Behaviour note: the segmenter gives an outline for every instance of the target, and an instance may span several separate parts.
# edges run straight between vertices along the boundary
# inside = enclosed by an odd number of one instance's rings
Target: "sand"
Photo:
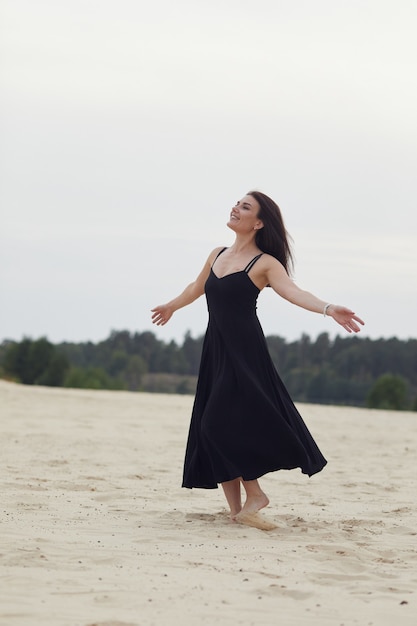
[[[278,527],[268,532],[228,521],[222,490],[181,490],[182,463],[192,401],[190,396],[57,389],[23,386],[0,381],[1,445],[0,626],[72,626],[231,625],[396,626],[417,624],[417,526],[415,475],[417,440],[417,414],[314,405],[297,406],[330,463],[321,473],[310,479],[297,470],[272,473],[261,481],[272,502],[263,515]]]

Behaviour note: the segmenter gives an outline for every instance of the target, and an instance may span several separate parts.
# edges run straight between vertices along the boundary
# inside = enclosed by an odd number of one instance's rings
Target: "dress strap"
[[[245,268],[244,271],[247,273],[251,270],[253,266],[256,262],[262,255],[264,253],[260,253],[251,260]]]
[[[219,251],[214,260],[212,264],[212,268],[214,265],[214,264],[219,256],[228,248],[226,247],[223,248],[223,249]]]

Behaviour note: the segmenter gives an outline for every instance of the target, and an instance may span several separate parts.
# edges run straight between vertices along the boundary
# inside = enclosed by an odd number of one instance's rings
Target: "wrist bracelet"
[[[328,308],[331,306],[331,303],[327,303],[324,307],[323,312],[323,316],[326,317]]]

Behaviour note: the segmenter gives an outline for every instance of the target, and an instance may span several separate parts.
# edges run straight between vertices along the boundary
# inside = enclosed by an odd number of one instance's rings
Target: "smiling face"
[[[229,220],[227,226],[237,233],[249,233],[251,232],[256,233],[257,230],[263,227],[262,221],[257,217],[260,209],[260,206],[257,200],[251,195],[246,195],[240,200],[236,204],[231,211]]]

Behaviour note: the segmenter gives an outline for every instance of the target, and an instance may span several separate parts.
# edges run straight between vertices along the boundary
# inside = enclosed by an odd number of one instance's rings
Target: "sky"
[[[179,311],[164,328],[152,327],[150,309],[173,298],[197,276],[213,247],[233,244],[233,234],[226,225],[231,207],[252,188],[261,190],[278,202],[294,243],[296,284],[327,301],[349,306],[365,320],[364,338],[417,338],[417,114],[417,3],[413,0],[215,0],[116,0],[2,0],[0,7],[0,340],[47,336],[52,342],[102,340],[113,330],[153,331],[159,339],[181,341],[187,331],[199,337],[207,326],[205,297]],[[267,288],[259,295],[258,312],[265,334],[296,340],[303,334],[344,334],[332,319],[296,308]]]

